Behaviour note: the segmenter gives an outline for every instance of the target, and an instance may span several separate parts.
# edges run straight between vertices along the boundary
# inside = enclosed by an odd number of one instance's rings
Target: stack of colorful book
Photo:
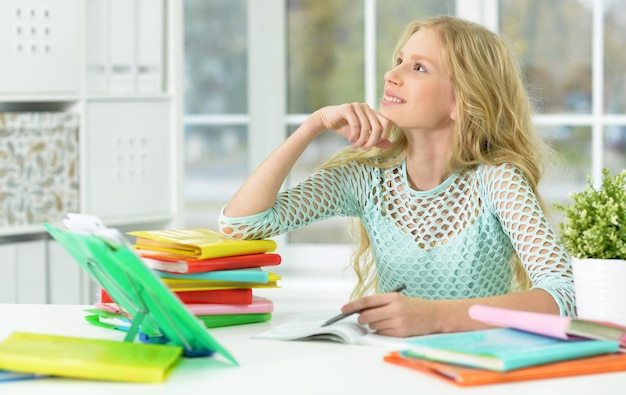
[[[432,375],[461,386],[469,386],[621,371],[626,371],[626,327],[607,322],[602,322],[556,315],[515,310],[483,305],[472,305],[469,310],[469,317],[497,327],[491,329],[424,336],[407,339],[402,349],[384,355],[384,361]]]
[[[152,270],[195,316],[199,318],[207,328],[269,321],[273,310],[273,301],[254,294],[254,289],[265,288],[277,288],[280,276],[265,269],[281,264],[281,256],[274,252],[277,246],[275,241],[267,239],[259,240],[234,240],[226,239],[217,231],[200,228],[194,229],[134,231],[127,234],[136,237],[134,248],[148,268]],[[101,295],[101,302],[96,304],[97,308],[116,313],[120,313],[107,291],[103,289]]]

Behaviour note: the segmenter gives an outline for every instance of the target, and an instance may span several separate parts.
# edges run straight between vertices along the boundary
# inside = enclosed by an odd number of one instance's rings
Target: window
[[[245,179],[248,173],[248,145],[247,30],[247,0],[185,0],[184,13],[184,170],[183,193],[186,227],[202,227],[215,228],[219,211]]]
[[[545,137],[562,155],[564,165],[550,169],[541,189],[548,203],[569,203],[568,192],[584,188],[588,175],[592,174],[595,180],[599,180],[602,167],[618,173],[626,166],[626,100],[623,93],[626,80],[623,71],[626,66],[626,56],[622,49],[626,34],[626,1],[563,0],[547,2],[528,0],[500,0],[499,32],[509,39],[520,61],[521,67],[535,101],[538,114],[534,121]]]
[[[288,131],[293,131],[311,113],[324,105],[352,102],[366,102],[376,109],[382,93],[383,76],[392,63],[391,57],[397,40],[405,25],[415,18],[454,13],[454,1],[424,0],[420,1],[408,0],[362,1],[346,0],[327,2],[315,0],[287,0],[287,42],[288,79],[287,84]],[[324,134],[314,141],[294,168],[288,180],[288,185],[294,185],[308,175],[338,149],[347,144],[343,138],[332,132]],[[350,218],[332,218],[292,232],[287,236],[292,243],[333,243],[350,241]]]

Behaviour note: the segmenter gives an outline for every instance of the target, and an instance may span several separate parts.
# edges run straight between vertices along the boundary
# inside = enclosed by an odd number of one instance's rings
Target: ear
[[[451,94],[450,101],[450,109],[449,116],[452,121],[457,121],[458,117],[458,108],[456,96],[454,87],[453,89],[452,87],[450,90],[450,96]]]
[[[450,113],[450,119],[454,121],[457,121],[458,115],[458,107],[455,100],[451,106]]]

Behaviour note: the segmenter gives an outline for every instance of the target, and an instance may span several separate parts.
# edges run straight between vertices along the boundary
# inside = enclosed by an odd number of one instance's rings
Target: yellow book
[[[162,252],[183,257],[191,257],[195,259],[204,259],[271,252],[275,250],[277,246],[276,242],[268,239],[256,240],[234,240],[226,238],[216,231],[202,228],[193,228],[193,229],[136,231],[128,232],[129,235],[136,237],[135,245],[136,249]]]
[[[182,355],[182,347],[177,346],[137,343],[20,332],[14,332],[0,344],[0,369],[22,372],[85,379],[109,381],[155,383],[164,381]]]

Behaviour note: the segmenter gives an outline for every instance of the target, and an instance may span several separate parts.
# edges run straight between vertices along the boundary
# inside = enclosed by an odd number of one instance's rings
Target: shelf
[[[103,95],[86,95],[84,100],[96,102],[97,101],[101,102],[116,101],[163,101],[172,99],[172,96],[166,93],[160,93],[156,94],[133,94],[115,95],[111,94]]]
[[[0,106],[12,105],[15,106],[20,106],[24,104],[36,104],[40,105],[59,104],[73,104],[81,100],[98,101],[135,101],[158,100],[168,100],[173,97],[168,93],[156,93],[152,94],[89,94],[81,95],[77,94],[65,95],[55,95],[45,94],[39,95],[35,94],[31,95],[17,95],[13,96],[4,94],[0,96]]]
[[[135,216],[123,218],[109,219],[104,219],[103,221],[107,227],[134,230],[141,228],[161,228],[163,223],[169,223],[174,218],[170,215],[156,215],[152,216]],[[47,234],[43,224],[32,225],[11,227],[0,227],[0,244],[8,242],[13,242],[36,238],[38,239]]]
[[[0,237],[13,237],[42,234],[46,232],[42,224],[40,225],[30,225],[15,227],[0,227]]]
[[[43,222],[59,225],[69,211],[98,216],[108,226],[126,232],[131,230],[169,228],[178,223],[180,194],[179,181],[181,124],[182,42],[183,3],[176,0],[13,0],[8,2],[0,1],[0,20],[5,28],[0,34],[0,47],[3,57],[0,79],[0,111],[3,115],[3,133],[0,137],[0,189],[3,194],[0,209],[0,259],[6,274],[0,281],[0,303],[84,303],[92,299],[92,285],[87,276],[80,277],[77,265],[71,256],[51,243]]]
[[[0,97],[0,112],[71,112],[75,111],[76,104],[78,103],[78,97],[74,98],[38,98],[35,100],[2,100]]]
[[[73,102],[79,100],[80,95],[76,94],[52,95],[54,94],[31,94],[27,95],[21,94],[17,95],[12,95],[2,94],[0,97],[0,102],[16,103],[31,102],[41,103],[60,102]]]

